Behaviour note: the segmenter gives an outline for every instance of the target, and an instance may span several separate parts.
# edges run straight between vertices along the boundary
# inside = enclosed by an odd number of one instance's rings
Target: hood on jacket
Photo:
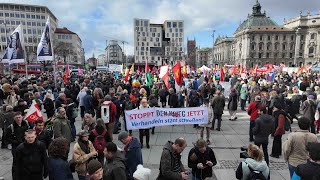
[[[262,172],[266,170],[268,167],[266,161],[264,161],[264,160],[260,162],[255,160],[251,158],[247,158],[245,161],[251,168],[258,171],[262,171]]]
[[[108,162],[113,162],[114,163],[119,162],[123,162],[124,165],[125,163],[125,158],[123,154],[119,151],[117,151],[112,158],[112,160]]]
[[[174,142],[169,141],[164,145],[163,150],[167,149],[165,150],[167,150],[171,153],[175,152],[174,151],[172,147],[173,143]]]

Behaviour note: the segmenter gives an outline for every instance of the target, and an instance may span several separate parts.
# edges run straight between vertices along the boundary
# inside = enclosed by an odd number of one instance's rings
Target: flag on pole
[[[123,75],[127,72],[124,71],[123,64],[121,66],[121,74]]]
[[[139,76],[140,74],[141,70],[140,72],[140,66],[138,66],[137,73]]]
[[[146,58],[145,70],[146,76],[146,85],[149,86],[151,85],[151,71],[149,66],[148,65],[148,58]]]
[[[186,60],[184,63],[183,69],[182,67],[182,71],[183,77],[185,77],[186,78],[188,74],[187,73],[187,69]]]
[[[42,114],[38,105],[34,100],[32,103],[32,104],[29,109],[25,117],[25,120],[28,120],[30,122],[34,122],[39,119],[42,120],[43,120],[43,118]]]
[[[177,63],[172,69],[173,73],[174,71],[174,76],[175,80],[179,86],[182,84],[183,78],[182,80],[181,66],[180,61],[177,61]]]
[[[169,89],[170,87],[170,85],[168,81],[169,79],[169,75],[168,71],[169,73],[168,69],[169,70],[168,66],[162,66],[160,69],[159,79],[160,77],[164,82],[165,83],[167,88]]]
[[[42,34],[42,36],[37,48],[37,60],[40,61],[53,61],[53,59],[52,47],[51,40],[50,23],[49,16],[46,23],[46,25]]]
[[[130,74],[134,74],[135,73],[134,70],[134,65],[133,63],[130,69]]]
[[[68,83],[67,82],[67,78],[68,79],[70,75],[69,64],[66,68],[64,76],[64,84]]]
[[[82,75],[82,69],[81,71],[80,67],[78,67],[78,74],[81,75]]]
[[[225,75],[224,72],[224,68],[221,67],[220,70],[220,81],[223,82],[224,80]]]
[[[127,82],[128,82],[129,78],[129,76],[130,70],[126,67],[125,73],[126,72],[124,81]]]
[[[274,81],[275,77],[275,72],[269,72],[267,76],[266,75],[266,80],[269,81]]]
[[[19,63],[24,63],[24,52],[23,39],[21,31],[21,26],[19,25],[11,34],[8,38],[7,48],[6,49],[3,58],[3,62],[6,62],[10,64]]]

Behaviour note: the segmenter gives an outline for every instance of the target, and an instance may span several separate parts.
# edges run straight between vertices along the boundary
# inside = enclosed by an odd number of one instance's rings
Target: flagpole
[[[28,74],[27,67],[28,67],[27,62],[27,51],[26,53],[27,49],[25,44],[26,44],[24,41],[24,35],[22,30],[24,29],[22,28],[21,27],[21,32],[20,32],[22,35],[22,40],[24,43],[24,50],[25,64],[25,70],[26,78],[28,78]],[[20,26],[23,27],[23,26],[24,25]]]

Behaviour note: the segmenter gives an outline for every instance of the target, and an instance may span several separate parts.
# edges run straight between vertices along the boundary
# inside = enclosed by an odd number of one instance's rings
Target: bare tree
[[[63,58],[63,62],[66,63],[66,58],[69,56],[73,57],[77,55],[76,54],[74,51],[74,48],[72,44],[71,45],[64,42],[58,42],[58,43],[54,45],[54,52],[56,56],[59,56]]]

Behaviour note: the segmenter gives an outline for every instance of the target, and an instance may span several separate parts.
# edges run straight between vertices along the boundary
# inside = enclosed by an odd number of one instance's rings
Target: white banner
[[[141,129],[145,129],[157,126],[179,125],[192,124],[208,124],[208,111],[207,107],[193,107],[191,108],[154,108],[138,109],[127,111],[125,111],[126,123],[128,131],[129,130]]]
[[[113,64],[109,64],[109,69],[107,69],[111,72],[121,72],[122,70],[122,65]]]
[[[37,48],[37,57],[38,61],[53,61],[52,46],[51,42],[50,27],[50,22],[49,17],[48,17],[45,28],[42,34],[42,36]]]
[[[3,59],[3,62],[6,63],[12,64],[17,63],[24,63],[24,54],[23,39],[21,31],[21,26],[19,25],[12,33],[9,37],[8,40],[8,45],[5,51]]]

